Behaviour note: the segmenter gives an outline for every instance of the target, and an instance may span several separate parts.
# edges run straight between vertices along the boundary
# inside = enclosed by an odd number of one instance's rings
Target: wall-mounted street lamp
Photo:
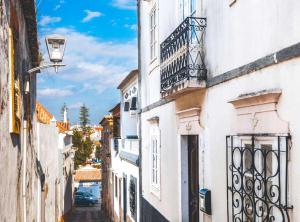
[[[56,35],[47,36],[45,39],[46,44],[49,57],[50,61],[52,62],[51,64],[47,64],[31,69],[27,72],[30,74],[38,72],[43,69],[50,68],[48,67],[53,67],[55,68],[55,72],[58,72],[58,67],[61,67],[66,65],[62,64],[63,59],[66,46],[66,38],[62,36],[58,35],[54,34]]]
[[[31,75],[31,74],[39,72],[43,69],[54,67],[56,73],[58,72],[58,68],[61,67],[65,66],[65,64],[62,64],[63,59],[66,46],[66,38],[63,36],[58,35],[54,34],[46,37],[45,40],[50,61],[53,63],[48,64],[44,64],[38,67],[33,68],[27,71],[27,74]],[[25,94],[28,94],[30,90],[29,83],[29,77],[27,77],[25,88]]]
[[[49,56],[51,62],[55,63],[53,64],[58,64],[62,62],[66,45],[66,39],[62,36],[57,35],[53,35],[45,38],[46,43]]]

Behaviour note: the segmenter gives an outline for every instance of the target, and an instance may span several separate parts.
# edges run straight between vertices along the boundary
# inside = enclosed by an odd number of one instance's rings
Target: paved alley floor
[[[74,207],[71,215],[67,222],[109,222],[105,217],[101,211],[100,208],[100,204],[97,204],[97,205],[90,207]]]

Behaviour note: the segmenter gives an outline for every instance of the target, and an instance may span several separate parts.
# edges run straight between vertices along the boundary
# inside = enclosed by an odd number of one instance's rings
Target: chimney
[[[66,123],[68,123],[67,110],[66,106],[64,109],[64,118],[63,122]]]

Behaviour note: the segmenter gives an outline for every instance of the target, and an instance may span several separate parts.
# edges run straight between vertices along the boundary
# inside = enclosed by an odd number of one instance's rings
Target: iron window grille
[[[288,172],[289,150],[291,146],[291,140],[290,136],[280,136],[265,134],[261,135],[247,135],[227,136],[226,140],[227,186],[227,221],[248,222],[256,221],[261,222],[277,221],[284,222],[290,221],[289,214],[289,209],[293,209],[288,203]]]
[[[130,110],[137,110],[137,97],[132,97]]]
[[[179,84],[184,80],[196,79],[199,80],[206,80],[206,76],[207,72],[204,62],[203,43],[204,32],[206,27],[206,18],[187,17],[174,31],[160,46],[161,76],[161,90],[162,92],[166,91]]]
[[[130,179],[130,183],[129,187],[130,195],[129,199],[130,205],[130,210],[131,214],[135,221],[136,221],[137,215],[136,216],[137,210],[136,212],[137,208],[137,179],[135,177],[131,176]]]
[[[129,102],[125,102],[124,105],[124,111],[127,112],[128,112],[130,107],[130,103]]]

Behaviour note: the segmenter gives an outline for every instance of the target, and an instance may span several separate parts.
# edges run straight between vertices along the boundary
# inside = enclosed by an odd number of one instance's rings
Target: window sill
[[[160,192],[160,188],[152,184],[150,189],[150,193],[154,196],[160,200],[161,200]]]
[[[149,75],[151,75],[154,70],[158,67],[160,66],[159,59],[158,61],[157,57],[151,61],[149,65]]]

